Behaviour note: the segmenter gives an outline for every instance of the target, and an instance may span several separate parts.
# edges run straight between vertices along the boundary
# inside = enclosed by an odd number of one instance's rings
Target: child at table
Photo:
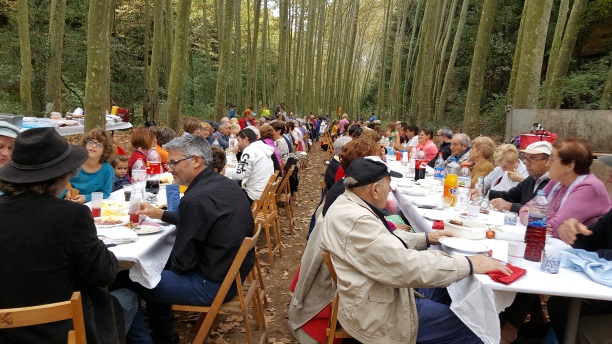
[[[128,185],[131,184],[131,178],[127,175],[128,167],[128,162],[129,158],[124,155],[115,155],[110,158],[110,163],[114,170],[114,174],[112,192],[122,189],[124,185]]]

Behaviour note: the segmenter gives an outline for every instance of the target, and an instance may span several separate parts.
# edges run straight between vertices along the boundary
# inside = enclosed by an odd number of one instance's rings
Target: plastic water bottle
[[[445,173],[445,165],[444,160],[442,156],[442,152],[439,152],[434,167],[434,179],[440,183],[440,185],[443,185],[444,181]]]
[[[147,157],[147,177],[146,182],[145,191],[155,194],[159,193],[160,175],[162,172],[161,159],[155,148],[152,148],[149,153]]]
[[[546,240],[547,215],[548,211],[548,203],[545,194],[543,190],[538,190],[537,195],[529,203],[528,223],[525,235],[526,250],[524,258],[531,261],[538,262],[541,260],[542,249],[544,249]]]
[[[236,139],[233,133],[231,133],[228,142],[228,150],[233,153],[236,142]]]
[[[220,147],[220,145],[218,141],[218,139],[216,136],[212,144],[213,147]]]
[[[143,159],[138,158],[132,167],[132,181],[133,179],[132,193],[131,197],[137,197],[144,200],[144,195],[145,183],[147,176],[146,165]]]
[[[457,200],[455,204],[455,211],[465,211],[469,204],[469,191],[471,184],[471,176],[468,165],[467,163],[464,163],[458,175],[457,192]]]
[[[425,158],[426,156],[422,149],[420,149],[415,152],[415,159],[414,157],[415,165],[415,171],[414,180],[416,181],[420,179],[425,179],[425,168],[426,170]]]
[[[409,169],[408,164],[409,166],[409,160],[408,153],[406,150],[402,150],[401,153],[401,162],[404,170],[407,176],[409,173]]]
[[[447,164],[446,169],[446,175],[452,174],[457,175],[458,175],[460,167],[459,166],[455,157],[452,157],[450,162]]]

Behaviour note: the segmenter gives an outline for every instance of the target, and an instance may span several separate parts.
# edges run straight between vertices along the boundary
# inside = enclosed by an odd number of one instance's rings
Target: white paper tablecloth
[[[75,135],[78,134],[83,134],[84,130],[84,125],[80,125],[76,126],[54,127],[61,136]],[[127,122],[114,122],[116,123],[106,125],[106,130],[112,131],[113,130],[118,130],[129,129],[133,127],[131,123]],[[53,127],[53,123],[46,121],[38,121],[34,122],[25,122],[31,127],[23,129],[25,130],[29,129],[33,127]]]
[[[488,275],[473,275],[451,285],[447,289],[452,299],[451,309],[464,323],[486,343],[492,343],[496,344],[500,342],[500,330],[498,314],[512,303],[517,292],[563,296],[567,297],[606,300],[612,301],[612,289],[594,282],[585,274],[563,269],[557,274],[550,274],[540,271],[538,262],[524,260],[521,267],[527,270],[527,274],[510,285],[494,282]],[[441,194],[421,196],[409,196],[402,193],[403,188],[393,188],[398,184],[398,180],[394,180],[392,186],[399,207],[410,221],[422,226],[415,226],[416,231],[423,232],[431,228],[433,222],[420,216],[433,210],[424,209],[413,206],[412,201],[416,203],[440,199]],[[493,253],[493,257],[503,261],[507,261],[507,241],[491,239],[478,240],[489,247]],[[497,225],[503,224],[503,212],[492,211],[490,215],[481,217],[482,222]],[[558,239],[548,238],[546,248],[553,251],[570,248]],[[449,217],[456,217],[457,213],[451,209],[435,212],[438,214],[445,214]],[[517,224],[516,231],[525,230],[523,225]],[[396,168],[396,164],[390,163],[391,168]],[[439,247],[433,246],[429,249],[436,249]]]

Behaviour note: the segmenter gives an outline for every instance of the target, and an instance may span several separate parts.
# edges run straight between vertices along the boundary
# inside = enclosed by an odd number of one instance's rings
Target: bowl
[[[485,238],[488,227],[484,224],[474,221],[467,220],[463,219],[445,219],[444,222],[444,229],[452,233],[455,237],[469,239],[477,240]],[[450,223],[451,220],[460,221],[466,226],[461,226]]]

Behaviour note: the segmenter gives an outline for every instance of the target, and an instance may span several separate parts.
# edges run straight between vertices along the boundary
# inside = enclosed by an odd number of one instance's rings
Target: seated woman
[[[155,135],[147,128],[141,126],[135,129],[132,134],[131,143],[133,148],[135,149],[129,159],[128,168],[128,174],[132,176],[132,168],[134,164],[138,159],[142,159],[146,163],[148,154],[151,148],[155,147],[154,142]]]
[[[594,223],[611,209],[612,205],[604,184],[589,171],[593,160],[592,152],[587,142],[580,139],[570,138],[555,143],[548,161],[550,181],[544,189],[548,202],[548,230],[554,238],[559,238],[559,228],[568,218],[573,218],[587,226]],[[538,304],[540,298],[536,295],[518,293],[512,305],[505,311],[507,320],[502,329],[502,338],[511,343],[516,337],[519,327],[533,306]],[[519,215],[523,224],[527,223],[529,202],[520,209]]]
[[[213,160],[212,161],[212,166],[211,166],[214,172],[221,173],[223,174],[226,164],[227,160],[226,159],[226,155],[225,150],[219,147],[211,147]]]
[[[21,133],[16,139],[12,162],[0,168],[0,189],[4,194],[0,199],[0,278],[0,309],[32,306],[67,301],[76,290],[81,293],[87,340],[91,343],[124,342],[125,335],[123,317],[123,312],[116,299],[102,289],[109,286],[115,278],[118,264],[116,258],[97,237],[95,225],[89,208],[83,205],[58,198],[71,176],[74,176],[79,166],[86,165],[91,153],[81,146],[72,146],[52,128],[34,128]],[[0,343],[65,343],[68,331],[73,328],[70,320],[41,325],[0,330]],[[126,289],[114,295],[127,302],[124,306],[127,310],[138,310],[137,297]],[[144,323],[141,315],[135,322],[143,332]],[[135,315],[127,313],[126,320]]]
[[[495,169],[490,161],[495,149],[495,143],[490,137],[481,136],[476,138],[472,141],[470,153],[470,159],[474,164],[470,167],[471,177],[471,188],[474,188],[478,180],[478,177],[485,177]]]
[[[513,144],[503,144],[497,147],[493,155],[493,159],[497,167],[484,178],[485,190],[506,191],[514,187],[528,176],[528,173],[524,164],[518,157],[518,150]]]
[[[437,155],[438,149],[433,140],[433,135],[434,135],[432,130],[428,128],[424,128],[419,131],[418,138],[419,143],[416,147],[417,150],[422,150],[425,154],[425,163],[428,164],[430,160],[435,159]]]
[[[549,204],[548,213],[548,227],[553,237],[558,238],[558,230],[560,225],[569,218],[574,218],[587,226],[591,225],[611,209],[612,203],[605,186],[594,174],[590,173],[590,166],[593,160],[591,149],[586,141],[574,138],[558,141],[553,146],[552,152],[547,162],[549,168],[549,176],[551,180],[544,189]],[[529,202],[518,212],[522,222],[526,225]]]
[[[163,167],[168,163],[168,152],[162,148],[163,145],[169,142],[176,137],[176,132],[172,129],[168,127],[157,127],[156,136],[156,143],[155,147],[157,151],[160,156]]]
[[[110,133],[101,129],[95,129],[83,135],[82,144],[88,151],[88,158],[79,169],[77,175],[70,178],[70,183],[73,188],[79,190],[79,195],[72,197],[68,191],[62,197],[81,204],[91,201],[91,194],[94,192],[102,192],[105,199],[109,197],[112,191],[114,176],[114,168],[107,162],[113,153],[114,145]]]
[[[202,129],[200,120],[196,118],[189,118],[184,120],[183,127],[183,134],[181,135],[200,135],[201,129]]]
[[[265,143],[270,146],[274,149],[274,156],[272,157],[276,159],[275,167],[278,164],[279,170],[282,165],[282,160],[278,149],[275,144],[274,135],[275,137],[275,131],[272,126],[268,124],[264,124],[259,128],[260,136],[261,140]]]
[[[199,135],[205,138],[206,138],[210,145],[211,143],[212,145],[212,131],[213,133],[212,127],[209,123],[202,121],[200,123],[200,127],[201,127],[198,134]]]

